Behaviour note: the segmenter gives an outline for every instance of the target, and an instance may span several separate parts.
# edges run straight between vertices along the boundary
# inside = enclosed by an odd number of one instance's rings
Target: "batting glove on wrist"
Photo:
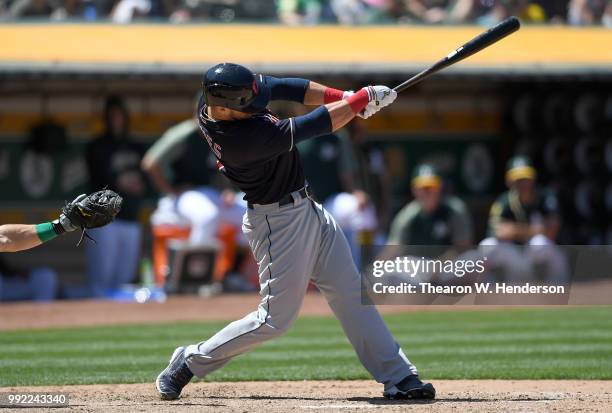
[[[382,85],[377,85],[375,86],[368,86],[367,88],[370,102],[366,107],[362,113],[357,115],[365,119],[370,117],[379,111],[383,108],[391,104],[397,97],[397,92],[389,87]]]

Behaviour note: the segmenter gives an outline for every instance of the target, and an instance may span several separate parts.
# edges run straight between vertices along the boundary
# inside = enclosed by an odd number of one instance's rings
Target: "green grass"
[[[407,355],[427,379],[612,379],[612,307],[590,308],[536,309],[409,313],[384,317]],[[0,332],[0,386],[152,382],[177,345],[196,342],[213,334],[226,323],[177,323],[171,324]],[[335,318],[304,318],[297,321],[290,333],[236,359],[208,378],[217,381],[256,380],[357,379],[368,378],[368,374],[359,363]]]

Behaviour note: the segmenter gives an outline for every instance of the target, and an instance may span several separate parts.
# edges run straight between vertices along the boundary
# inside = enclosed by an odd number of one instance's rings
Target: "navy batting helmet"
[[[204,75],[202,84],[204,100],[208,106],[219,106],[247,113],[254,113],[259,112],[265,109],[270,99],[270,89],[266,82],[265,77],[261,75],[256,75],[247,68],[238,64],[228,63],[221,63],[210,68]]]

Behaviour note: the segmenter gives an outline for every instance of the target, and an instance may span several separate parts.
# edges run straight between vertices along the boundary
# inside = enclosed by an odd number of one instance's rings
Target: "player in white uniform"
[[[185,225],[191,228],[189,240],[191,245],[216,245],[216,238],[220,224],[230,225],[239,228],[242,223],[242,217],[246,209],[246,203],[235,199],[232,190],[223,188],[224,184],[216,170],[214,157],[202,142],[197,121],[193,119],[188,119],[170,128],[146,153],[142,161],[142,167],[149,175],[158,190],[164,194],[151,218],[152,225]]]

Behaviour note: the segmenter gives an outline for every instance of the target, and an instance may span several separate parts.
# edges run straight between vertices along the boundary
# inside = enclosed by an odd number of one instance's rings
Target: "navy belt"
[[[289,193],[282,197],[278,202],[279,207],[284,205],[293,204],[294,200],[294,199],[291,193]],[[305,198],[310,197],[311,193],[310,188],[309,186],[304,187],[298,191],[298,193],[301,199]],[[252,203],[248,203],[247,205],[249,209],[254,209],[254,207]]]

